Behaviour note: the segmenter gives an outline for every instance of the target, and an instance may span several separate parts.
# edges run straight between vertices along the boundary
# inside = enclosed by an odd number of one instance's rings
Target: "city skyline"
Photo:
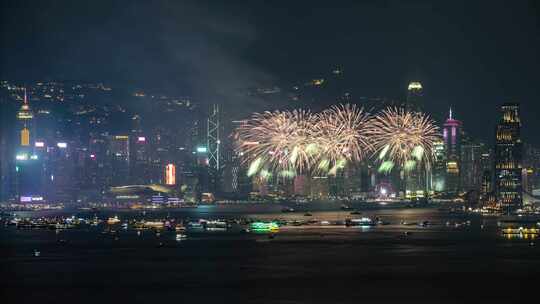
[[[426,101],[423,83],[416,81],[410,82],[402,100],[367,99],[365,105],[342,100],[341,104],[320,111],[295,109],[257,114],[236,121],[230,110],[217,104],[210,105],[200,104],[188,97],[176,97],[139,90],[127,92],[100,83],[40,82],[25,87],[3,80],[3,100],[9,120],[18,122],[16,127],[4,123],[2,163],[2,198],[30,203],[33,197],[43,201],[69,203],[108,202],[115,196],[128,203],[144,199],[138,195],[117,194],[116,189],[133,185],[162,185],[166,187],[149,189],[162,198],[147,197],[150,203],[185,202],[211,202],[228,197],[266,199],[285,199],[297,196],[315,199],[338,197],[388,197],[415,200],[420,199],[461,197],[478,206],[502,206],[501,188],[498,176],[502,175],[498,164],[512,162],[517,169],[512,178],[519,178],[519,188],[523,179],[528,197],[534,196],[538,187],[538,169],[527,155],[521,160],[523,142],[519,139],[514,158],[504,160],[499,148],[500,134],[489,141],[479,140],[470,135],[468,124],[456,119],[451,107],[444,122],[432,121],[429,114],[423,112]],[[137,102],[159,104],[155,121],[149,111],[121,100],[126,97]],[[317,90],[324,80],[306,84],[304,90],[314,98],[321,94]],[[274,143],[275,136],[286,138],[291,142]],[[417,126],[426,133],[414,140]],[[511,210],[522,207],[521,197],[513,204]],[[187,115],[180,126],[174,122],[178,116]],[[513,114],[519,121],[518,134],[522,134],[520,114]],[[69,105],[70,111],[58,111],[63,104]],[[163,111],[168,112],[171,120],[163,120]],[[410,136],[404,143],[401,138],[402,133]],[[375,166],[376,171],[358,167]],[[525,142],[527,149],[537,149]],[[253,133],[258,128],[262,133]]]
[[[0,255],[1,294],[6,303],[58,304],[67,301],[98,304],[115,303],[416,303],[521,303],[535,294],[536,281],[530,275],[540,272],[540,93],[538,84],[540,65],[540,0],[344,0],[340,1],[70,0],[1,0],[0,5]]]

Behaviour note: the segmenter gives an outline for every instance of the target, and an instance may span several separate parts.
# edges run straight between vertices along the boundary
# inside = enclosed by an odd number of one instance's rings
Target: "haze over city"
[[[93,302],[133,301],[276,303],[440,302],[457,303],[469,302],[518,303],[534,286],[528,275],[539,270],[537,240],[540,229],[540,113],[538,84],[540,11],[537,1],[301,1],[272,3],[261,1],[5,1],[1,4],[0,97],[0,253],[2,276],[9,279],[1,291],[19,302],[59,303],[57,299],[77,298]],[[492,286],[514,286],[513,290],[493,292]]]

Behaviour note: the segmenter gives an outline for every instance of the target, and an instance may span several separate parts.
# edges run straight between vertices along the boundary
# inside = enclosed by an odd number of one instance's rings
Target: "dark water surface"
[[[391,224],[366,229],[316,227],[283,229],[273,240],[264,235],[221,233],[189,235],[185,241],[175,241],[175,232],[164,232],[159,236],[148,230],[138,236],[134,230],[120,231],[118,241],[111,235],[101,233],[104,227],[66,230],[59,232],[47,230],[18,230],[13,227],[0,227],[2,294],[7,303],[189,303],[501,303],[520,303],[532,296],[537,297],[538,276],[540,272],[540,244],[537,240],[504,238],[498,232],[495,219],[487,219],[472,215],[452,215],[432,209],[374,209],[363,213],[367,216],[380,216]],[[305,220],[303,212],[283,214],[277,206],[230,206],[201,208],[174,212],[147,212],[144,217],[205,218],[245,217],[267,219],[279,218]],[[312,219],[333,221],[352,217],[348,211],[312,211]],[[139,212],[100,212],[100,218],[116,214],[123,219],[143,216]],[[426,227],[401,225],[401,221],[414,222],[428,220],[434,225]],[[34,249],[40,249],[41,257],[31,256]],[[471,225],[454,226],[469,220]]]

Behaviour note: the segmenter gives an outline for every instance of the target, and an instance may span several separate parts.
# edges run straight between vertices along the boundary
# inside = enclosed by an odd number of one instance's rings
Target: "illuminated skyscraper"
[[[23,104],[17,114],[17,119],[20,125],[19,132],[19,147],[25,147],[31,150],[31,136],[34,137],[34,129],[32,124],[34,116],[29,106],[27,98],[26,90],[25,89]]]
[[[419,197],[425,197],[426,192],[430,190],[428,186],[431,174],[430,170],[422,168],[417,168],[403,173],[406,197],[413,199]],[[409,83],[407,90],[405,109],[412,111],[422,111],[424,106],[423,87],[421,83],[417,81],[414,81]]]
[[[520,135],[520,131],[521,125],[519,111],[519,104],[513,103],[502,104],[500,111],[502,116],[500,122],[496,128],[495,152],[494,156],[495,166],[495,192],[497,201],[500,207],[506,212],[511,212],[522,207],[522,143]]]
[[[29,106],[26,90],[24,92],[23,103],[16,116],[18,124],[17,129],[17,140],[15,160],[15,194],[18,200],[22,202],[28,202],[30,197],[41,197],[43,194],[42,171],[42,161],[34,152],[34,139],[35,133],[34,116]]]
[[[422,84],[420,82],[414,81],[409,83],[407,92],[406,105],[406,109],[415,111],[419,111],[423,110],[424,105],[423,88]]]
[[[448,118],[444,124],[443,129],[443,139],[446,152],[446,191],[452,193],[456,193],[460,191],[460,184],[461,146],[461,132],[462,124],[460,121],[453,118],[452,108],[450,109]]]
[[[221,137],[222,131],[220,106],[217,104],[213,104],[209,110],[207,121],[207,147],[208,157],[209,183],[209,191],[214,192],[218,191],[219,186],[221,183],[221,176],[223,167],[222,160],[222,147]]]
[[[433,172],[432,177],[432,187],[433,191],[438,192],[442,192],[446,190],[446,157],[447,157],[445,148],[444,141],[441,140],[434,143],[434,159],[432,171]]]
[[[174,164],[167,164],[165,168],[165,174],[164,172],[165,178],[165,184],[171,186],[177,185],[176,184],[176,168]]]
[[[492,193],[493,189],[493,152],[489,149],[485,149],[480,157],[480,163],[482,178],[481,176],[480,195],[482,200],[485,200],[488,196],[488,194]]]

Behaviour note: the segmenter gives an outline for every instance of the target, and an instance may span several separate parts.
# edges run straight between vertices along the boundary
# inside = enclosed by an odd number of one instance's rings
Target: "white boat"
[[[112,225],[120,223],[120,218],[119,220],[118,216],[113,216],[115,217],[109,218],[108,217],[107,224]]]
[[[226,231],[228,226],[226,222],[225,221],[221,221],[218,220],[214,221],[206,221],[205,224],[205,229],[208,231]]]
[[[359,219],[347,219],[345,225],[348,226],[358,226],[362,227],[375,226],[376,224],[377,223],[370,218],[366,217],[363,217]]]

